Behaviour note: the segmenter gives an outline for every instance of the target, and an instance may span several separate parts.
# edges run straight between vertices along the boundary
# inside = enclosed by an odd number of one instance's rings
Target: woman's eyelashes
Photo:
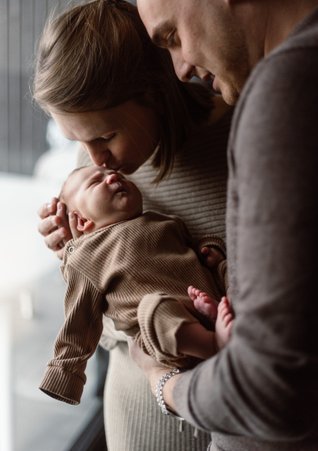
[[[90,142],[91,145],[101,144],[102,145],[106,143],[108,144],[111,140],[115,137],[116,133],[112,133],[112,134],[99,137],[92,140]]]
[[[105,136],[103,136],[99,139],[107,142],[109,142],[115,137],[116,133],[112,133],[112,134]]]

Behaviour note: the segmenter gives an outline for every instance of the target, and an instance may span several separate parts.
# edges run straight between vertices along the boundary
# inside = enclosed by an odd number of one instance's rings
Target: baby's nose
[[[110,185],[110,184],[118,182],[119,178],[119,175],[116,173],[111,173],[106,176],[106,183]]]

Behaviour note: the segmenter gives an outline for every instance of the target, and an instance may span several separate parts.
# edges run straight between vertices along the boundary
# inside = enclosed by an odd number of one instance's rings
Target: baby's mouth
[[[119,181],[112,184],[113,195],[120,193],[127,193],[127,190],[123,183],[120,181]]]

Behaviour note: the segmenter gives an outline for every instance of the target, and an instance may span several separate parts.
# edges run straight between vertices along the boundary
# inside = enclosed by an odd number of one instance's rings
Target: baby
[[[97,347],[103,328],[103,315],[111,317],[117,329],[132,337],[144,351],[167,366],[190,367],[216,353],[229,339],[233,319],[228,306],[221,302],[218,315],[216,303],[225,293],[224,278],[226,267],[223,241],[215,236],[205,238],[198,243],[193,242],[184,224],[179,218],[164,215],[150,211],[142,213],[142,196],[136,185],[116,172],[111,172],[100,166],[88,166],[73,171],[63,185],[60,199],[75,216],[78,230],[83,233],[79,238],[69,241],[65,248],[62,271],[67,284],[65,299],[65,322],[56,339],[53,358],[49,363],[40,389],[54,398],[73,404],[79,404],[86,378],[85,373],[86,363]],[[196,252],[199,247],[212,246],[215,266],[214,274],[202,264]],[[196,301],[203,307],[205,302],[210,316],[215,320],[215,333],[206,317],[195,308]],[[190,282],[201,287],[202,291],[187,286]]]

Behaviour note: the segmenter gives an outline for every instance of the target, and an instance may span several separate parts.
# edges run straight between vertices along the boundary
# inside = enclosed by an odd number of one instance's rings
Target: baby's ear
[[[81,216],[78,212],[74,211],[74,214],[76,218],[76,227],[79,232],[85,233],[90,232],[94,225],[94,222]]]

